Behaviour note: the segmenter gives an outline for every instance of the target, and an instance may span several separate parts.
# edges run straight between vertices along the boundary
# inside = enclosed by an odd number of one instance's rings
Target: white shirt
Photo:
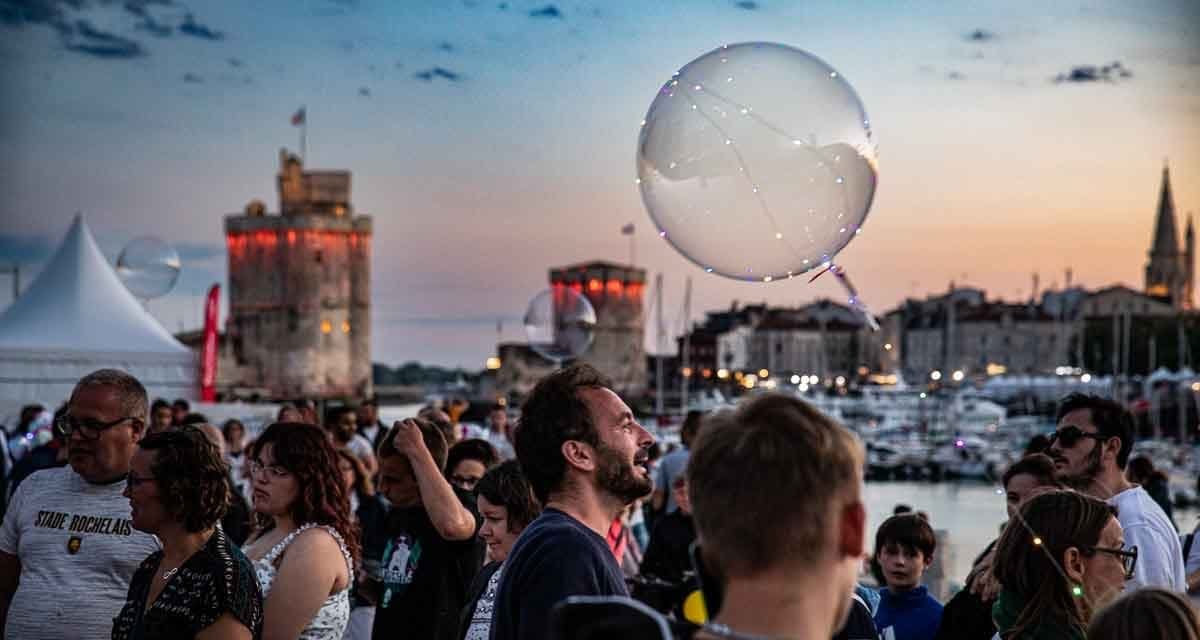
[[[373,454],[373,448],[370,441],[361,435],[355,434],[344,446],[350,453],[361,460],[369,459]]]
[[[33,640],[63,638],[106,640],[111,638],[113,619],[124,605],[130,581],[137,567],[160,546],[154,536],[132,529],[129,500],[122,496],[123,481],[101,486],[89,483],[68,466],[36,472],[18,486],[0,529],[0,551],[17,556],[22,566],[18,587],[10,603],[4,637],[16,640]]]
[[[1126,583],[1126,591],[1131,591],[1144,587],[1158,587],[1182,593],[1186,591],[1186,578],[1179,536],[1164,512],[1143,488],[1135,486],[1113,496],[1107,502],[1118,510],[1118,518],[1123,530],[1126,548],[1137,545],[1138,555],[1133,579]]]

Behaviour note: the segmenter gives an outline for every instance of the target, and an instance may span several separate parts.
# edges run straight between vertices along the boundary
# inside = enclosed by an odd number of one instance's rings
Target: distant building
[[[1177,309],[1193,310],[1194,270],[1194,232],[1192,220],[1189,215],[1184,238],[1184,247],[1180,250],[1176,226],[1175,207],[1170,185],[1168,168],[1164,166],[1162,176],[1154,233],[1145,272],[1145,293],[1151,296],[1165,298]]]
[[[239,379],[229,381],[230,387],[258,389],[272,398],[314,397],[325,398],[367,394],[371,391],[370,312],[370,271],[372,218],[354,213],[350,200],[351,173],[347,171],[305,171],[300,159],[284,150],[280,152],[281,169],[278,178],[280,213],[268,215],[262,202],[252,201],[242,214],[225,217],[225,230],[228,249],[230,312],[225,330]]]
[[[619,393],[634,396],[642,394],[647,389],[647,373],[645,365],[644,332],[644,309],[645,269],[599,261],[593,261],[549,270],[550,287],[564,287],[572,289],[587,298],[595,310],[597,321],[592,345],[578,360],[591,364],[611,378]]]

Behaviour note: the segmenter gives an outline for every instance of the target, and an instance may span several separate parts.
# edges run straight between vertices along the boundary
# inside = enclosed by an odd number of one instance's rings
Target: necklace
[[[175,567],[163,573],[162,576],[163,580],[168,580],[174,575],[178,572],[180,567]]]

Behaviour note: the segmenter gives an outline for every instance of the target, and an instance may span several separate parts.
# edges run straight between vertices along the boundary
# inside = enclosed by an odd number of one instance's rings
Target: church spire
[[[1164,162],[1153,242],[1150,253],[1152,259],[1156,256],[1166,257],[1179,255],[1178,236],[1176,230],[1175,211],[1169,179],[1169,169]]]

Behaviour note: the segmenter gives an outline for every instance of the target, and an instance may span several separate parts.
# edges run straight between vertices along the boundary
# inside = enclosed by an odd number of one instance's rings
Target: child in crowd
[[[936,634],[941,620],[942,605],[928,594],[926,587],[921,584],[923,574],[931,565],[936,544],[933,530],[925,519],[915,514],[907,513],[888,518],[879,528],[876,535],[874,557],[882,571],[886,586],[880,590],[881,599],[874,618],[882,640],[932,640]]]

